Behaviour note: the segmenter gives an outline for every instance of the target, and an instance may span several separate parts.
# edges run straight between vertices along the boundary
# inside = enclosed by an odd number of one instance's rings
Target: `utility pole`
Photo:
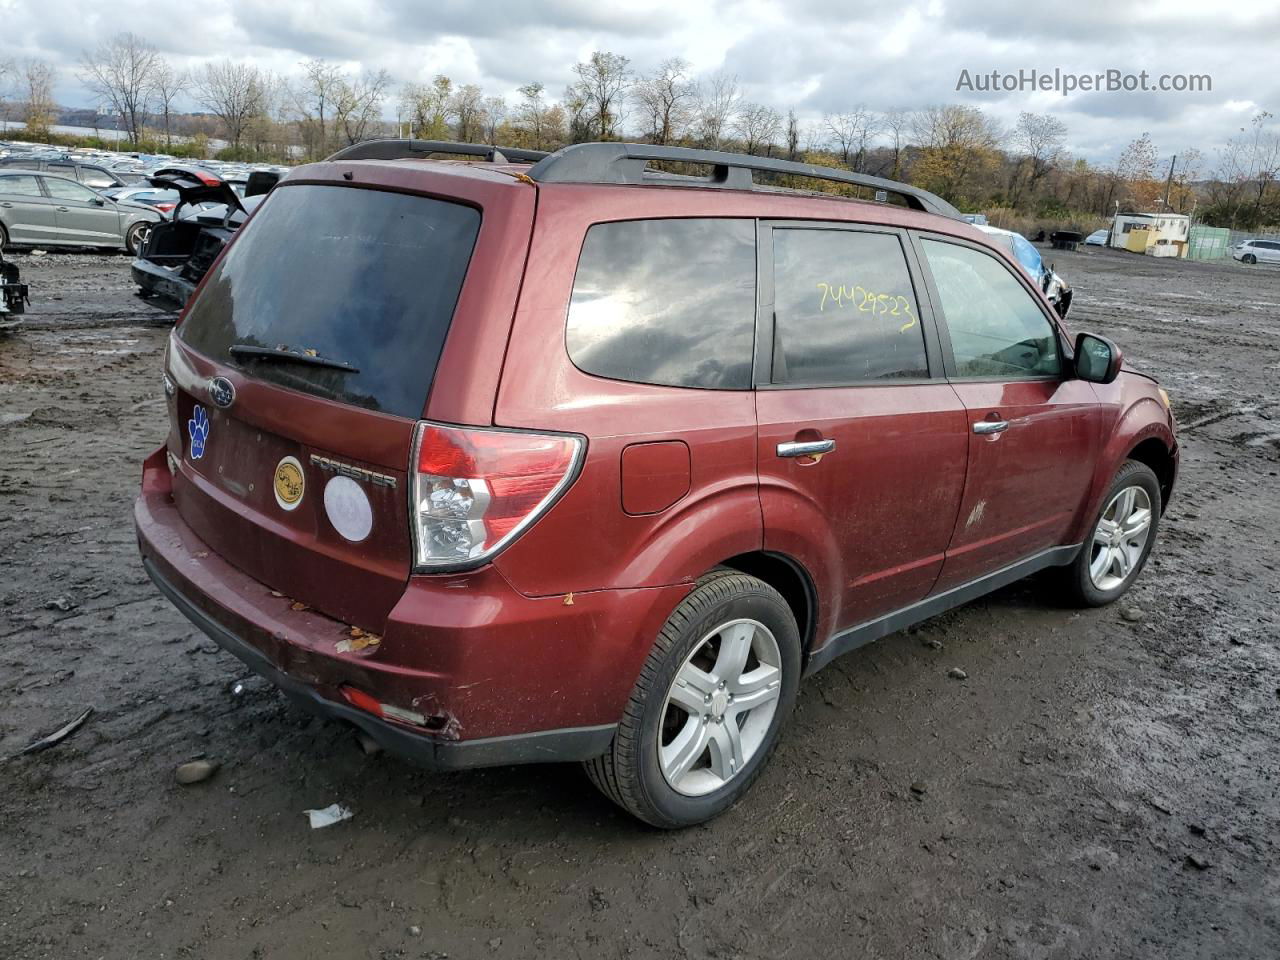
[[[1172,159],[1166,185],[1166,191],[1164,199],[1164,204],[1166,211],[1169,209],[1172,179],[1176,162],[1176,154]]]

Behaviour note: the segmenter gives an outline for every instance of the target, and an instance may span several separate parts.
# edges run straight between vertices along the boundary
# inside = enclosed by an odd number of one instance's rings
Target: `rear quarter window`
[[[697,218],[630,221],[595,224],[587,233],[576,274],[568,315],[566,343],[571,359],[584,372],[607,378],[659,385],[714,389],[748,389],[751,383],[755,314],[755,223],[751,220]]]
[[[251,376],[338,401],[415,419],[421,416],[479,230],[481,215],[475,208],[448,201],[370,189],[310,184],[280,187],[265,198],[262,209],[235,239],[194,303],[177,333],[189,346],[213,359],[239,367]],[[354,372],[292,362],[232,355],[236,344],[311,354],[350,365]]]

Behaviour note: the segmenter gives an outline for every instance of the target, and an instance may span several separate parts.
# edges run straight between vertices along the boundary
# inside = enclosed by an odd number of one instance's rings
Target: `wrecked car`
[[[1007,249],[1037,284],[1056,310],[1060,318],[1065,319],[1070,308],[1073,293],[1070,286],[1051,265],[1046,265],[1038,249],[1021,234],[989,225],[975,223],[978,229],[994,238]]]
[[[189,167],[172,167],[156,171],[149,179],[151,186],[177,193],[178,202],[169,219],[155,227],[148,241],[132,264],[131,271],[143,299],[156,298],[175,310],[181,310],[219,254],[256,206],[280,177],[275,172],[257,171],[251,174],[243,198],[228,182],[205,170]]]
[[[3,253],[0,250],[0,332],[13,329],[22,322],[17,316],[25,312],[25,306],[29,304],[29,295],[28,286],[20,282],[20,273],[17,266],[4,260]]]

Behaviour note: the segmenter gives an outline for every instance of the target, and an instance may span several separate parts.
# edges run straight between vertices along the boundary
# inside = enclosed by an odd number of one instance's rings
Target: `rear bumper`
[[[170,270],[138,257],[131,263],[131,271],[134,282],[149,295],[160,297],[168,301],[178,309],[183,308],[196,287],[180,276],[177,270]]]
[[[616,725],[546,731],[465,741],[449,741],[412,731],[404,726],[383,720],[351,706],[325,698],[316,689],[278,669],[266,655],[195,606],[184,593],[157,571],[156,565],[144,556],[143,567],[161,592],[203,632],[252,670],[281,689],[294,703],[317,715],[350,722],[386,749],[431,769],[452,769],[525,763],[586,760],[608,751]]]
[[[691,585],[649,589],[598,591],[573,597],[530,598],[517,593],[492,567],[463,576],[411,578],[401,602],[390,613],[380,643],[358,651],[337,649],[350,633],[348,626],[312,610],[295,610],[288,600],[221,559],[187,527],[171,497],[171,482],[162,448],[146,460],[141,493],[135,504],[135,523],[144,567],[163,594],[204,633],[307,709],[353,723],[382,746],[426,766],[446,769],[519,763],[586,760],[606,752],[653,637]],[[349,704],[341,692],[348,686],[428,719],[425,728],[380,717]]]

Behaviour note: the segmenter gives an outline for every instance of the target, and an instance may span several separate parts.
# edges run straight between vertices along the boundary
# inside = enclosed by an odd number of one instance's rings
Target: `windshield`
[[[178,333],[187,344],[215,360],[237,366],[251,376],[332,399],[414,419],[421,416],[479,228],[480,212],[461,204],[391,192],[326,185],[280,186],[266,198],[261,210],[235,240],[193,304]],[[341,362],[354,369],[275,361],[250,351],[230,352],[234,345],[288,350]]]

